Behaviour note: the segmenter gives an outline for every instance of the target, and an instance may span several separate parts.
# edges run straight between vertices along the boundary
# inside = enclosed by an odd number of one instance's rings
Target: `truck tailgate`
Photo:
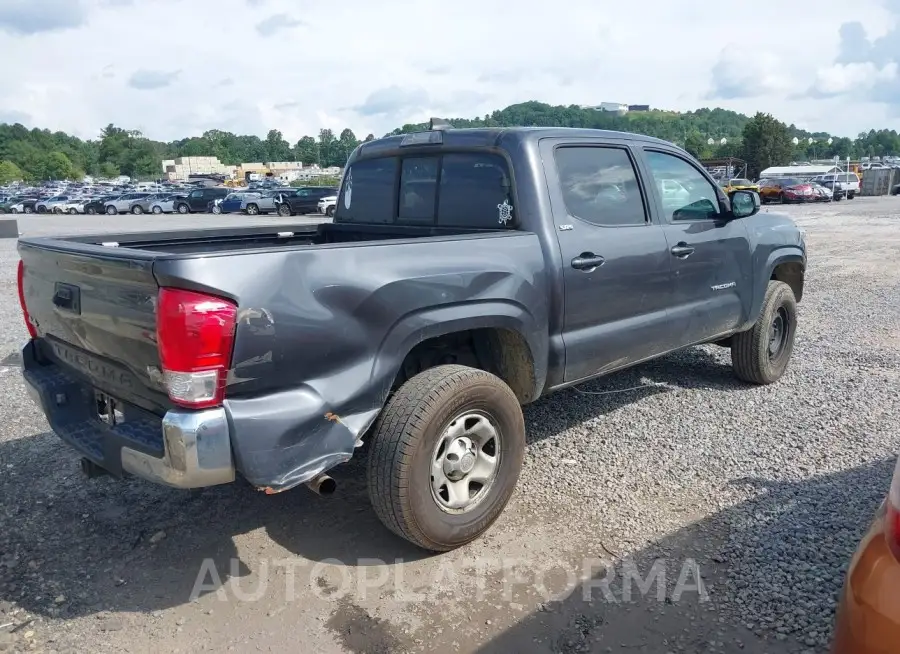
[[[159,358],[156,341],[156,301],[158,286],[153,273],[153,260],[96,254],[71,253],[60,249],[37,247],[20,243],[20,255],[24,265],[23,286],[25,302],[30,316],[39,333],[41,354],[88,380],[96,389],[158,414],[164,412],[169,403],[159,375]]]

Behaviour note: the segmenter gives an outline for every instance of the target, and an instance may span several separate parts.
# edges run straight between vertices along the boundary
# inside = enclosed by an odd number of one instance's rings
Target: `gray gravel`
[[[826,652],[835,600],[852,552],[886,491],[900,445],[896,437],[900,307],[900,198],[850,200],[829,206],[785,207],[807,230],[811,257],[794,359],[783,381],[766,388],[747,387],[731,375],[729,351],[712,346],[694,348],[548,398],[528,408],[529,448],[519,490],[502,518],[485,538],[451,554],[426,558],[385,532],[368,510],[360,463],[336,470],[340,492],[325,502],[302,489],[271,498],[238,486],[185,494],[136,481],[82,480],[75,470],[76,458],[52,436],[23,393],[13,357],[0,368],[0,625],[14,621],[16,632],[0,627],[0,649],[120,651],[283,649],[307,641],[323,652],[405,651],[656,652]],[[202,558],[241,560],[241,580],[258,578],[266,562],[287,556],[313,563],[332,557],[345,561],[311,580],[315,589],[329,589],[343,573],[355,582],[372,569],[357,558],[405,559],[387,567],[426,594],[423,600],[401,604],[391,591],[328,600],[307,590],[294,605],[272,591],[257,602],[215,602],[212,595],[192,604],[187,597]],[[533,581],[540,570],[549,589],[563,590],[566,571],[581,574],[586,559],[603,558],[620,574],[611,585],[615,602],[597,592],[586,602],[580,586],[566,596],[549,599]],[[631,561],[645,578],[656,560],[666,565],[665,601],[657,601],[655,591],[622,602],[624,561]],[[526,580],[510,598],[503,595],[503,578],[493,573],[478,596],[473,562],[520,562]],[[0,241],[0,301],[15,308],[15,252],[12,243]],[[63,217],[22,222],[23,233],[98,231],[106,228]],[[26,334],[16,311],[0,313],[0,359],[11,355]],[[676,596],[676,582],[687,558],[698,562],[709,601],[690,591]],[[463,571],[457,578],[433,576],[446,564]],[[640,385],[640,391],[592,395]]]

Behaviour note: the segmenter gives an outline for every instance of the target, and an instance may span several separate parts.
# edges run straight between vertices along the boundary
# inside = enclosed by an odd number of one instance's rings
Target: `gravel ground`
[[[851,554],[887,489],[898,450],[896,392],[900,359],[900,223],[897,198],[862,198],[832,205],[779,207],[808,231],[810,261],[794,358],[783,381],[765,388],[744,386],[731,375],[729,351],[712,346],[697,347],[549,397],[527,408],[529,448],[518,493],[489,535],[458,551],[428,557],[387,533],[368,509],[362,463],[354,462],[335,471],[339,493],[325,501],[301,489],[270,498],[239,485],[189,493],[159,488],[138,480],[82,479],[75,455],[57,441],[23,392],[14,351],[26,334],[15,309],[0,317],[0,651],[282,651],[303,642],[303,652],[465,651],[594,652],[825,652],[829,641],[835,597]],[[25,234],[122,230],[121,223],[52,217],[19,220]],[[15,243],[0,240],[0,300],[15,308]],[[191,598],[205,560],[220,576],[220,591]],[[238,217],[167,217],[167,225],[228,224]]]

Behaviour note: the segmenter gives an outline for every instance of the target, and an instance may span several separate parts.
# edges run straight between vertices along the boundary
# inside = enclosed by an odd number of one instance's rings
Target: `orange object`
[[[896,518],[887,508],[890,503],[889,499],[881,508],[870,529],[861,542],[851,561],[840,598],[836,619],[832,654],[900,654],[900,562],[891,550],[889,543],[897,534],[888,533],[897,529]]]

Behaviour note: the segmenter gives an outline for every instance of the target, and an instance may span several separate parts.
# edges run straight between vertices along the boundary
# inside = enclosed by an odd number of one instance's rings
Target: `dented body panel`
[[[636,135],[590,130],[540,129],[447,130],[437,152],[487,151],[504,157],[510,172],[509,206],[500,206],[497,227],[475,229],[342,223],[340,195],[334,224],[290,227],[272,226],[62,238],[22,238],[18,248],[25,264],[24,295],[40,334],[26,352],[26,377],[58,434],[89,459],[115,473],[122,472],[122,452],[134,450],[142,456],[170,457],[158,432],[173,410],[162,384],[154,330],[156,292],[164,285],[227,297],[239,306],[234,345],[224,403],[227,431],[217,413],[207,417],[227,446],[198,455],[216,463],[226,479],[225,458],[251,483],[271,493],[294,487],[349,459],[380,412],[417,346],[463,333],[477,334],[473,346],[526,404],[549,392],[694,344],[725,338],[755,322],[769,279],[783,279],[801,296],[807,251],[800,232],[790,219],[767,211],[739,220],[672,221],[652,180],[644,149],[668,153],[695,167],[716,193],[724,217],[731,204],[712,179],[683,152],[664,142]],[[639,183],[646,223],[624,227],[596,225],[569,214],[555,157],[558,147],[613,147],[627,154]],[[98,390],[122,401],[135,428],[93,426],[89,395]],[[401,135],[362,144],[347,164],[371,158],[435,153],[434,144],[403,148]],[[60,394],[78,398],[78,411],[55,402]],[[696,257],[673,256],[684,241],[696,250]],[[77,312],[59,293],[78,292]],[[578,264],[588,255],[600,257],[595,267]]]

